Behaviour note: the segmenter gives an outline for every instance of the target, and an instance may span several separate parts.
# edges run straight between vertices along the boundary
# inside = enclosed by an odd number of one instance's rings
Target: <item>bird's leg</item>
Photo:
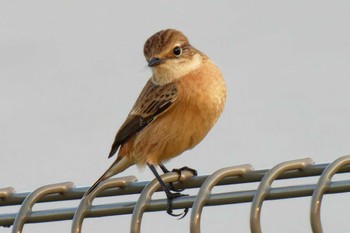
[[[181,171],[188,171],[192,172],[194,176],[197,176],[198,174],[196,170],[188,167],[186,166],[178,169],[173,169],[172,172],[176,172],[180,175],[181,175]],[[174,187],[173,182],[169,182],[170,190],[177,192],[181,192],[185,189],[178,189]],[[164,174],[170,172],[165,166],[164,164],[160,163],[159,166],[163,172]]]
[[[188,208],[185,208],[184,212],[181,214],[174,214],[173,211],[172,200],[176,198],[184,196],[189,196],[187,195],[182,194],[179,192],[171,192],[161,178],[154,166],[150,164],[148,164],[149,167],[162,187],[167,197],[168,206],[167,211],[167,212],[169,215],[178,217],[181,216],[180,219],[184,217],[185,217],[188,212]]]
[[[171,171],[167,169],[163,163],[160,163],[159,166],[163,172],[165,174],[170,172]]]
[[[170,182],[169,184],[170,190],[174,191],[175,192],[181,192],[185,189],[178,189],[174,187],[173,182]],[[164,164],[160,163],[159,166],[163,172],[165,174],[170,172],[171,171],[167,169]],[[177,171],[177,172],[179,175],[181,174]]]

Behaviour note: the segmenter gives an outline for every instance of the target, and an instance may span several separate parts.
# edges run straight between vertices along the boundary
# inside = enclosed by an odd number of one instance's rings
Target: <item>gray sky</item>
[[[216,1],[153,1],[132,1],[121,4],[111,1],[5,1],[0,4],[0,132],[1,172],[0,187],[13,186],[19,192],[30,191],[43,185],[72,180],[77,187],[91,185],[111,163],[107,156],[116,131],[123,122],[140,91],[150,75],[142,53],[143,44],[148,37],[158,31],[169,27],[181,30],[188,36],[192,45],[204,52],[219,66],[227,81],[228,95],[225,111],[215,127],[201,144],[168,163],[168,167],[181,167],[185,165],[196,168],[200,174],[209,174],[222,167],[250,163],[257,169],[269,168],[280,162],[299,158],[310,157],[317,163],[330,162],[343,155],[350,154],[350,89],[350,1]],[[308,212],[310,198],[265,202],[262,214],[262,227],[265,232],[310,232]],[[229,228],[234,232],[249,232],[249,204],[205,208],[202,223],[202,232],[225,232]],[[325,232],[348,232],[347,211],[341,207],[350,205],[349,194],[327,196],[322,210]],[[142,232],[188,232],[189,217],[179,221],[162,212],[145,214],[142,226]],[[128,232],[131,215],[85,220],[82,232]],[[69,232],[71,221],[25,225],[24,232]],[[154,178],[150,171],[131,168],[121,175],[136,175],[140,181]],[[11,229],[0,230],[6,233]]]

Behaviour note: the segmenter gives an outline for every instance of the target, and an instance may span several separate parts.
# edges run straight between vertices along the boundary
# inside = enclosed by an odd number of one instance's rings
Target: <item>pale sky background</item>
[[[0,187],[13,186],[18,192],[31,191],[43,185],[73,180],[76,186],[87,186],[92,184],[112,162],[107,156],[116,131],[123,122],[142,88],[150,76],[142,51],[145,40],[157,31],[167,28],[175,28],[184,32],[190,40],[191,44],[205,53],[219,66],[227,82],[228,96],[224,113],[215,127],[200,145],[168,163],[169,168],[187,166],[196,168],[201,175],[209,174],[223,167],[249,163],[257,169],[269,168],[281,162],[298,158],[311,157],[318,163],[331,162],[337,158],[350,153],[350,1],[157,1],[121,2],[109,1],[1,1],[0,6],[0,172]],[[262,212],[262,228],[264,232],[274,233],[311,232],[309,221],[309,198],[265,202]],[[249,232],[249,204],[204,208],[201,232]],[[348,218],[350,199],[349,194],[326,196],[322,212],[325,232],[349,232]],[[179,221],[163,212],[145,214],[142,224],[141,232],[189,232],[189,216]],[[83,232],[128,232],[131,215],[84,220]],[[70,232],[71,221],[24,225],[24,232]],[[149,170],[140,171],[132,167],[121,175],[136,175],[140,181],[154,178]],[[9,233],[11,229],[0,228],[1,232]],[[76,202],[65,204],[71,207]]]

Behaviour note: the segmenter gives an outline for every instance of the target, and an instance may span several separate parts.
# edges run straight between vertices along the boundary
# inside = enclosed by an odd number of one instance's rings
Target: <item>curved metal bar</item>
[[[262,233],[261,229],[260,218],[262,205],[264,200],[270,191],[272,182],[277,179],[280,175],[289,170],[302,169],[313,164],[313,160],[310,158],[306,158],[304,159],[299,159],[281,163],[277,165],[267,172],[263,178],[254,196],[252,203],[250,215],[250,227],[252,233]]]
[[[1,188],[0,191],[0,199],[4,199],[4,200],[9,196],[15,193],[16,192],[14,188],[12,187],[7,187],[5,188]]]
[[[147,207],[148,203],[149,203],[154,192],[156,192],[160,187],[160,185],[157,179],[153,179],[143,190],[135,206],[132,216],[130,231],[132,233],[139,233],[140,231],[142,218],[143,214]],[[171,172],[161,175],[162,180],[166,183],[180,181],[180,182],[189,178],[193,176],[192,172],[188,171],[181,171],[181,175],[180,175],[176,172]]]
[[[23,202],[21,207],[17,215],[16,216],[13,226],[12,233],[21,233],[23,229],[23,227],[27,219],[31,213],[32,212],[32,208],[37,201],[44,196],[55,193],[64,193],[72,188],[73,188],[74,184],[71,182],[65,182],[61,183],[48,185],[43,186],[35,190],[28,195]]]
[[[336,173],[344,166],[350,164],[350,155],[346,155],[348,156],[344,156],[337,159],[328,166],[324,171],[320,177],[317,184],[312,196],[310,211],[310,218],[312,230],[315,233],[322,233],[323,231],[321,221],[320,210],[324,193],[328,190],[333,176]]]
[[[96,187],[90,194],[91,195],[83,196],[83,197],[78,207],[75,212],[71,229],[71,233],[79,233],[81,232],[82,224],[86,215],[87,215],[91,208],[92,202],[99,193],[105,190],[111,188],[120,187],[125,187],[128,183],[133,182],[137,180],[135,176],[126,176],[128,177],[124,177],[114,178],[102,181],[101,184]]]
[[[200,233],[200,225],[201,215],[203,207],[210,196],[212,188],[220,181],[224,178],[230,176],[237,176],[242,175],[253,170],[254,170],[253,166],[249,164],[245,164],[247,165],[234,166],[220,169],[216,171],[211,175],[207,178],[201,187],[195,200],[192,208],[190,222],[190,233]]]
[[[278,180],[305,177],[317,176],[321,175],[324,169],[330,164],[325,163],[321,164],[315,164],[312,166],[306,167],[303,171],[293,170],[282,174],[278,178]],[[83,195],[89,187],[76,187],[66,192],[65,195],[54,194],[46,196],[39,200],[38,203],[49,202],[54,202],[68,200],[80,200]],[[245,183],[260,182],[263,177],[268,170],[264,169],[262,170],[256,170],[242,177],[237,176],[229,177],[222,179],[217,185],[237,184],[241,183]],[[119,195],[137,194],[141,192],[145,186],[150,182],[148,181],[144,181],[140,182],[131,183],[126,189],[112,189],[106,190],[98,195],[99,197],[103,197]],[[22,192],[20,193],[14,193],[10,195],[5,199],[0,199],[0,206],[6,206],[21,205],[24,200],[31,192]],[[207,177],[206,174],[202,176],[196,176],[185,182],[180,184],[177,183],[173,184],[174,188],[181,189],[185,189],[200,188],[202,184]],[[350,164],[341,168],[337,173],[350,173]],[[1,225],[2,219],[0,219],[0,227]]]

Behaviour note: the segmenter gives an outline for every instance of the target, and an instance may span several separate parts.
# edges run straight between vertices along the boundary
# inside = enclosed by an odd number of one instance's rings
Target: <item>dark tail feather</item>
[[[118,158],[103,174],[85,193],[83,197],[87,196],[88,195],[94,190],[95,190],[98,185],[103,181],[123,171],[134,164],[135,163],[130,162],[130,161],[127,157],[123,156],[125,157]]]
[[[90,194],[103,180],[107,179],[106,176],[106,175],[108,171],[108,170],[92,185],[87,191],[86,191],[83,197],[84,197]]]

